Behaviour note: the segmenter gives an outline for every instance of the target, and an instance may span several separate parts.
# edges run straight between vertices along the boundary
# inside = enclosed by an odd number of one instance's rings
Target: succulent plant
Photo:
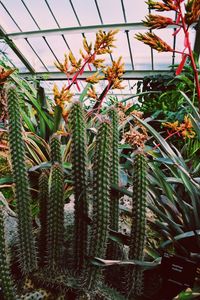
[[[19,101],[16,89],[10,88],[8,92],[8,105],[9,127],[9,141],[11,156],[13,178],[15,185],[15,192],[16,204],[18,219],[18,248],[19,260],[21,267],[22,272],[26,274],[30,273],[37,268],[36,250],[32,227],[31,214],[30,204],[31,200],[28,177],[25,162],[25,152],[23,139],[22,134],[22,130],[20,112]]]
[[[133,259],[142,261],[144,256],[144,252],[146,227],[146,209],[147,187],[147,163],[146,158],[144,154],[139,152],[135,156],[134,163],[133,186],[133,191],[132,202],[133,200],[132,209],[132,223],[130,240],[129,259],[131,260]],[[140,296],[143,292],[143,271],[136,266],[136,267],[130,269],[127,276],[128,289],[128,293],[134,296]]]
[[[111,147],[111,125],[106,121],[101,124],[101,125],[98,131],[96,139],[95,153],[93,171],[94,175],[93,184],[93,218],[90,241],[89,258],[97,257],[104,258],[106,253],[106,249],[108,237],[108,230],[110,214],[110,171],[111,161],[110,157]],[[88,269],[87,279],[88,281],[87,283],[88,289],[93,289],[97,282],[101,273],[98,267],[93,266],[89,266]]]
[[[85,259],[87,254],[88,230],[87,218],[88,214],[87,184],[87,168],[86,170],[87,163],[86,140],[86,130],[85,119],[83,110],[82,106],[79,102],[75,102],[72,107],[70,113],[69,118],[71,134],[71,144],[72,174],[74,190],[75,201],[74,214],[75,221],[74,236],[74,258],[75,266],[77,270],[81,270],[85,264]]]
[[[112,128],[112,145],[111,154],[112,152],[111,159],[111,176],[110,180],[111,184],[116,185],[120,184],[119,183],[119,151],[118,147],[119,143],[118,119],[118,115],[117,110],[113,108],[109,111],[109,115],[111,120]],[[117,191],[113,192],[112,190],[110,197],[110,228],[115,231],[119,231],[119,194]],[[115,259],[119,258],[118,257],[118,248],[116,243],[112,241],[109,242],[107,254],[108,258]]]
[[[57,162],[61,164],[62,162],[61,148],[61,144],[59,138],[55,134],[51,137],[50,142],[50,158],[52,163],[53,163]]]
[[[45,299],[52,296],[62,300],[65,294],[70,297],[78,299],[90,299],[125,299],[114,289],[110,288],[104,283],[101,268],[95,264],[96,258],[105,259],[108,253],[110,259],[118,259],[116,244],[112,242],[108,243],[109,230],[118,231],[118,221],[119,211],[118,194],[111,194],[110,190],[111,184],[118,185],[119,177],[118,134],[118,119],[116,110],[109,111],[111,122],[106,120],[102,121],[98,129],[95,144],[95,149],[92,173],[93,177],[92,184],[92,221],[88,223],[88,205],[89,199],[88,194],[87,162],[86,127],[83,106],[78,102],[73,103],[69,117],[69,125],[71,136],[72,175],[75,200],[74,214],[75,218],[73,227],[74,235],[74,264],[67,267],[71,268],[67,272],[63,263],[65,246],[64,241],[64,176],[59,139],[55,135],[50,139],[51,159],[50,177],[47,171],[43,170],[39,178],[40,231],[34,235],[38,237],[39,255],[39,268],[37,263],[35,242],[33,233],[30,206],[31,198],[27,173],[25,163],[25,154],[17,95],[15,89],[10,89],[8,95],[9,129],[9,135],[17,208],[19,242],[18,247],[19,262],[21,281],[20,288],[15,290],[6,260],[3,223],[2,215],[0,213],[0,280],[5,299]],[[146,162],[145,157],[141,152],[135,156],[134,173],[133,213],[133,223],[131,231],[129,259],[142,260],[145,237],[146,182]],[[131,295],[136,295],[141,293],[142,272],[137,267],[133,270],[128,268],[128,287],[131,291]],[[31,281],[31,287],[27,288],[24,283],[26,279]]]
[[[13,281],[11,277],[11,274],[7,260],[6,253],[5,239],[4,230],[4,225],[2,209],[0,206],[0,285],[3,291],[4,297],[7,300],[15,300],[16,298],[16,293]]]
[[[49,178],[46,171],[43,170],[39,178],[39,193],[38,197],[39,203],[39,211],[40,227],[41,225],[39,236],[39,255],[40,265],[43,266],[47,250],[47,205],[49,201],[49,191],[48,180]]]
[[[52,167],[51,173],[51,178],[50,193],[49,200],[47,206],[47,247],[46,264],[49,269],[53,271],[56,271],[60,269],[62,264],[62,254],[64,238],[64,201],[63,172],[62,168],[59,163],[54,163]]]

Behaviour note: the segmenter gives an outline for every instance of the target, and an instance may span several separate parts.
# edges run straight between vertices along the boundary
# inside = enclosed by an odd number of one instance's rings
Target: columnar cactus
[[[13,282],[11,278],[11,276],[8,264],[6,257],[5,241],[4,230],[4,226],[2,209],[0,206],[0,285],[2,289],[3,293],[4,299],[9,300],[13,300],[17,299],[15,295],[15,290]]]
[[[111,149],[112,154],[111,169],[112,171],[110,180],[112,185],[113,184],[118,185],[119,183],[119,152],[118,147],[119,141],[118,120],[118,115],[116,110],[112,108],[109,112],[109,115],[111,119],[112,129],[112,151]],[[119,194],[120,193],[116,192],[115,193],[111,193],[110,198],[110,228],[113,230],[118,231],[119,227]],[[110,241],[110,244],[108,248],[108,258],[113,259],[117,259],[117,248],[116,243]]]
[[[47,249],[46,250],[47,242],[47,205],[49,201],[48,178],[49,180],[47,173],[44,171],[43,170],[39,178],[39,196],[38,194],[40,213],[39,211],[39,216],[41,228],[40,227],[39,246],[39,253],[40,265],[43,265]]]
[[[72,174],[74,189],[75,200],[74,215],[75,219],[74,238],[74,260],[76,269],[79,271],[82,269],[85,264],[85,260],[87,253],[88,228],[87,219],[88,212],[87,193],[87,172],[86,168],[87,162],[86,139],[86,128],[84,114],[82,106],[79,102],[75,102],[72,107],[69,117],[70,126],[71,134],[71,145],[72,149],[71,153],[72,163]]]
[[[133,196],[132,201],[133,199],[132,210],[132,222],[130,242],[129,259],[134,259],[142,261],[143,260],[145,241],[146,217],[146,208],[147,186],[147,163],[145,155],[142,153],[136,153],[134,163],[133,186]],[[129,287],[130,291],[133,296],[138,296],[142,294],[143,290],[143,271],[136,267],[128,272],[128,276],[127,280],[129,283]]]
[[[108,236],[108,231],[110,212],[109,201],[110,203],[110,184],[111,150],[111,143],[112,139],[111,132],[111,124],[105,121],[101,125],[98,131],[96,139],[95,153],[93,171],[94,175],[93,184],[93,213],[90,246],[89,253],[89,257],[97,257],[104,258],[106,253],[106,249]],[[88,266],[88,281],[87,283],[88,289],[93,289],[97,282],[99,278],[100,272],[98,268],[94,266]]]
[[[50,140],[50,158],[52,163],[53,163],[57,162],[61,164],[62,162],[61,148],[61,144],[59,138],[55,135],[53,135]]]
[[[62,261],[62,255],[64,236],[64,201],[63,172],[62,168],[59,163],[55,163],[52,167],[50,194],[48,203],[47,208],[47,255],[47,259],[46,264],[49,269],[53,271],[57,271],[61,267]]]
[[[30,205],[31,199],[27,172],[25,162],[25,151],[24,144],[22,136],[22,131],[20,114],[20,110],[18,101],[18,97],[17,93],[15,89],[11,88],[8,92],[8,104],[9,126],[9,142],[11,154],[11,159],[13,175],[13,179],[15,184],[15,189],[16,205],[18,217],[18,239],[19,241],[18,246],[19,258],[21,269],[23,273],[27,274],[31,272],[37,268],[36,251],[33,234],[31,220],[31,210]]]

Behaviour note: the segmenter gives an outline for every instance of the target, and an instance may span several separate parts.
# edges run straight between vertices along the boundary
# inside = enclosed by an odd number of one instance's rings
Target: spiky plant
[[[0,206],[0,285],[3,291],[4,297],[7,300],[13,300],[17,299],[16,296],[14,285],[13,281],[12,280],[11,275],[8,264],[6,254],[5,238],[4,231],[4,223],[2,209]]]
[[[139,152],[135,155],[134,164],[133,184],[132,209],[132,223],[130,240],[129,259],[131,260],[133,259],[142,261],[144,256],[145,237],[146,225],[146,209],[147,187],[147,162],[144,153]],[[128,294],[132,296],[138,296],[142,295],[143,291],[143,271],[137,267],[134,267],[134,269],[130,269],[127,276],[128,290]]]
[[[62,253],[64,237],[64,201],[63,172],[62,168],[59,163],[55,163],[52,167],[51,174],[51,179],[50,194],[48,203],[47,208],[47,247],[46,264],[48,268],[52,271],[56,271],[60,269],[62,262]]]
[[[72,107],[69,117],[71,136],[71,144],[72,174],[74,189],[75,200],[74,215],[75,220],[74,237],[74,258],[75,266],[79,272],[85,264],[85,260],[87,253],[88,228],[87,219],[88,212],[87,189],[87,168],[86,170],[87,162],[86,139],[86,130],[85,119],[83,110],[82,106],[79,102],[75,102]]]
[[[111,165],[111,169],[112,171],[110,180],[111,184],[118,185],[119,183],[119,152],[118,147],[119,141],[118,120],[118,114],[116,110],[112,108],[109,112],[110,120],[111,118],[112,130],[112,148],[111,152],[112,154]],[[119,227],[119,193],[117,192],[112,192],[110,196],[110,228],[115,231],[118,231]],[[117,244],[112,241],[110,241],[110,243],[108,247],[108,258],[115,259],[117,259],[118,254],[117,251]]]
[[[53,135],[50,140],[50,158],[52,163],[53,163],[57,162],[61,164],[62,162],[61,148],[61,144],[59,139],[58,136],[54,135]]]
[[[93,171],[93,216],[92,220],[93,220],[91,232],[90,242],[89,257],[97,257],[104,258],[106,253],[106,249],[108,236],[108,229],[110,213],[110,209],[109,205],[110,199],[110,177],[111,155],[110,157],[111,149],[111,143],[112,139],[111,132],[111,126],[109,122],[105,121],[101,125],[98,131],[96,139],[95,153]],[[102,272],[96,267],[91,265],[88,267],[87,282],[87,286],[89,290],[94,288]]]
[[[20,114],[20,110],[18,100],[18,95],[16,89],[10,88],[8,92],[8,104],[9,126],[9,143],[10,147],[12,168],[13,178],[15,185],[15,190],[16,206],[18,218],[18,246],[19,260],[22,272],[26,274],[31,272],[37,268],[36,249],[33,234],[31,219],[31,211],[30,206],[31,198],[27,173],[25,161],[25,151],[23,139],[22,134],[22,130]]]
[[[44,264],[46,252],[48,250],[46,249],[47,243],[47,205],[49,201],[48,178],[49,180],[49,178],[46,171],[42,171],[42,172],[39,178],[39,193],[38,197],[39,203],[39,212],[40,226],[41,226],[40,230],[39,239],[39,253],[40,265],[42,266]]]

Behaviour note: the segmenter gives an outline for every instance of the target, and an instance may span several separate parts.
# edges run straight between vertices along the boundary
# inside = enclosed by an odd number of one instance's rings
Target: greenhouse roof
[[[116,47],[111,54],[106,56],[106,64],[112,64],[110,63],[121,55],[125,64],[125,70],[124,79],[128,79],[129,93],[132,84],[131,80],[141,79],[146,75],[151,75],[157,73],[165,74],[171,70],[169,66],[179,62],[181,59],[181,55],[168,52],[162,53],[158,53],[134,38],[134,35],[139,32],[143,33],[148,31],[142,22],[149,11],[145,0],[54,0],[2,0],[0,3],[0,51],[2,56],[8,58],[10,63],[19,69],[20,73],[26,77],[35,75],[35,78],[50,80],[66,80],[66,75],[58,71],[53,62],[62,62],[64,57],[64,53],[71,51],[77,56],[82,45],[83,36],[89,41],[94,41],[96,32],[100,29],[104,31],[115,29],[119,30],[117,36]],[[175,27],[168,27],[159,31],[159,36],[165,40],[172,47],[182,52],[184,43],[182,34],[174,35]],[[194,25],[190,32],[191,41],[196,50],[200,51],[199,42],[196,37],[200,35],[199,29]],[[83,79],[91,73],[91,70],[86,69],[79,79]],[[171,12],[167,12],[169,17]],[[176,16],[171,15],[172,19]],[[154,30],[155,33],[159,30]]]

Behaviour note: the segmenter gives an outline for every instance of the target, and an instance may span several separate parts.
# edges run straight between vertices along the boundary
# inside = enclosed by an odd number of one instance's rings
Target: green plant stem
[[[59,162],[57,163],[62,164],[61,146],[61,145],[60,141],[58,137],[59,136],[56,136],[55,134],[51,137],[50,142],[50,158],[52,163]]]
[[[132,223],[130,241],[129,258],[130,260],[134,259],[142,261],[143,259],[144,253],[146,225],[146,204],[147,182],[147,172],[146,174],[147,164],[146,159],[143,153],[136,153],[134,163],[133,186],[133,192],[132,201],[133,199],[132,208]],[[143,271],[138,268],[139,267],[134,267],[134,269],[130,268],[127,276],[128,290],[128,294],[135,296],[141,296],[143,292]]]
[[[44,265],[45,257],[45,256],[47,252],[47,205],[49,200],[48,181],[48,176],[46,172],[44,171],[43,170],[39,178],[39,196],[38,194],[40,211],[39,215],[41,228],[40,230],[39,243],[39,253],[40,265],[42,266]]]
[[[13,175],[13,179],[15,184],[15,188],[16,204],[18,219],[18,246],[19,258],[21,269],[23,273],[27,274],[31,272],[37,268],[36,251],[33,234],[32,228],[31,211],[30,202],[31,204],[31,198],[27,173],[25,161],[25,155],[24,144],[22,136],[20,109],[18,99],[17,93],[15,89],[11,88],[8,92],[8,103],[9,125],[9,140],[11,155],[11,159]]]
[[[118,148],[119,140],[118,121],[118,117],[117,110],[113,109],[109,110],[109,115],[111,119],[112,129],[112,148],[111,175],[111,179],[110,177],[111,184],[118,185],[119,183],[119,152]],[[119,229],[119,194],[116,190],[115,192],[111,191],[110,200],[110,229],[116,231],[120,230]],[[111,259],[117,259],[118,257],[118,247],[116,243],[112,241],[110,241],[110,243],[108,247],[108,258]]]
[[[96,142],[94,163],[93,170],[94,174],[93,189],[93,220],[91,232],[91,236],[89,253],[89,257],[97,257],[104,258],[106,253],[106,249],[108,236],[108,231],[110,212],[109,201],[110,203],[110,184],[111,148],[111,125],[107,122],[103,122],[100,127],[97,134]],[[101,274],[101,270],[97,267],[90,265],[89,264],[87,272],[87,287],[92,290],[96,285],[98,281]]]
[[[60,269],[62,264],[62,253],[64,238],[64,200],[63,195],[64,197],[63,178],[63,172],[62,168],[59,163],[55,163],[52,167],[50,194],[48,205],[47,216],[47,257],[46,264],[49,269],[54,272]]]
[[[87,168],[86,170],[87,162],[86,139],[86,127],[84,114],[83,109],[81,103],[77,102],[72,106],[69,118],[71,134],[71,145],[72,149],[71,153],[72,161],[72,173],[75,199],[74,216],[75,220],[74,226],[75,230],[74,235],[74,260],[76,269],[79,271],[82,269],[85,264],[85,259],[87,255],[88,233],[88,226],[87,222],[88,212],[88,205],[87,178]]]
[[[7,261],[6,252],[5,242],[4,227],[3,216],[2,209],[0,206],[0,285],[2,289],[4,298],[6,300],[14,300],[16,299],[15,292],[14,284],[12,280],[9,268]]]

